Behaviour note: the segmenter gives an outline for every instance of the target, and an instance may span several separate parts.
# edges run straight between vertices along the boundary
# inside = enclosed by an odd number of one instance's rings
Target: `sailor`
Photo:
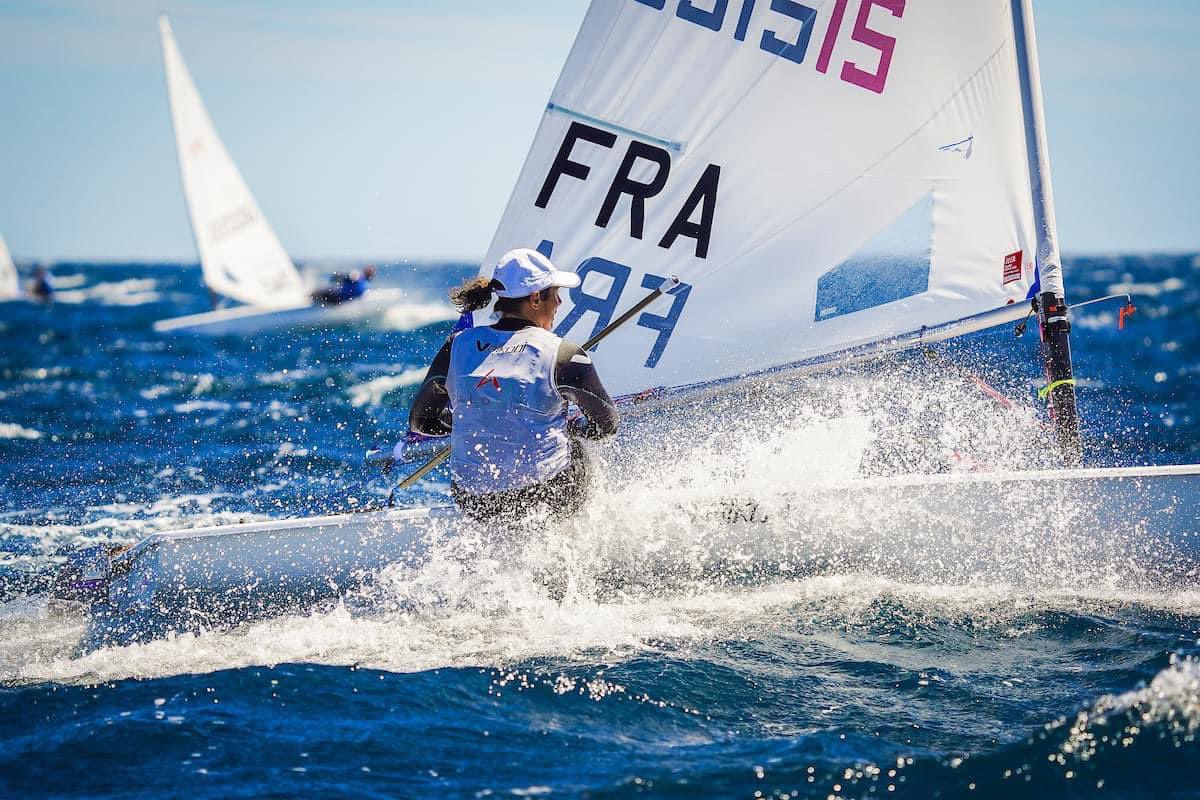
[[[33,299],[39,302],[48,303],[53,301],[54,289],[51,277],[46,267],[40,265],[36,267],[30,286],[30,294]]]
[[[589,481],[588,466],[579,438],[603,438],[616,432],[619,416],[586,351],[550,332],[560,303],[559,289],[580,286],[579,275],[557,270],[548,258],[535,250],[522,248],[504,254],[490,279],[476,277],[450,292],[451,299],[463,313],[488,307],[496,294],[495,311],[500,317],[493,325],[454,331],[436,355],[417,394],[410,415],[410,429],[424,435],[451,435],[452,493],[461,510],[478,519],[525,514],[539,507],[559,517],[572,513],[586,500]],[[582,415],[568,418],[569,403],[577,406]]]
[[[335,272],[331,277],[331,284],[327,287],[314,291],[311,296],[314,302],[321,305],[336,305],[352,301],[364,295],[368,288],[368,283],[375,277],[376,271],[374,266],[369,265],[361,272],[355,271],[348,273]]]

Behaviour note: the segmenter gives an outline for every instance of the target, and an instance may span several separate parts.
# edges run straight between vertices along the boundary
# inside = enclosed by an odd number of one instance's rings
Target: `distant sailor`
[[[312,292],[312,300],[318,304],[326,306],[342,304],[357,299],[366,293],[370,281],[375,277],[376,271],[374,266],[368,266],[361,272],[355,271],[348,273],[337,272],[332,275],[331,286]]]
[[[557,270],[547,257],[534,250],[522,248],[503,255],[491,279],[473,278],[451,292],[451,299],[463,313],[485,308],[496,294],[495,310],[501,317],[492,325],[455,331],[436,355],[413,404],[409,428],[424,435],[451,435],[452,494],[463,512],[480,519],[525,512],[541,507],[557,515],[571,514],[586,500],[589,481],[587,459],[577,437],[603,438],[616,432],[619,416],[586,351],[550,332],[560,303],[559,288],[580,286],[579,275]],[[577,405],[583,416],[568,420],[568,403]]]
[[[52,279],[49,272],[46,267],[39,265],[36,268],[30,284],[30,294],[32,298],[39,302],[48,303],[53,300],[54,290]]]

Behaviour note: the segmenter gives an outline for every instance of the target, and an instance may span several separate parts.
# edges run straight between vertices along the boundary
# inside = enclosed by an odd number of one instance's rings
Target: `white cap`
[[[502,284],[503,288],[496,291],[499,296],[505,298],[522,298],[551,287],[573,288],[579,286],[581,282],[580,276],[574,273],[557,270],[549,258],[536,250],[528,248],[517,248],[503,255],[493,273],[493,279]]]

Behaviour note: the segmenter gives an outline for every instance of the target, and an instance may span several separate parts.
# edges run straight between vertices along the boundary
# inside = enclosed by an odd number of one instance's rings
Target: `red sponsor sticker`
[[[1022,276],[1022,265],[1023,255],[1022,251],[1016,251],[1005,256],[1003,267],[1003,283],[1006,284],[1020,280]]]

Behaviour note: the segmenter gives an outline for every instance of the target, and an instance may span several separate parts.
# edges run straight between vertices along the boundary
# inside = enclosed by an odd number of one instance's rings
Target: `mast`
[[[1055,219],[1038,59],[1031,0],[1011,0],[1016,56],[1022,100],[1037,246],[1035,261],[1040,274],[1041,292],[1036,298],[1041,333],[1042,353],[1047,383],[1047,394],[1062,459],[1066,466],[1075,466],[1081,461],[1081,444],[1069,339],[1070,323],[1065,294]]]

